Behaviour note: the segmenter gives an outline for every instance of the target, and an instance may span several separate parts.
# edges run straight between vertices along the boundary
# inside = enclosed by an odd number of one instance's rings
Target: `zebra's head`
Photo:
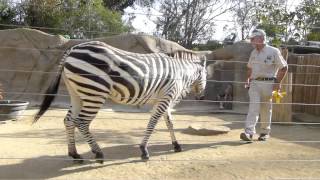
[[[204,55],[202,60],[201,58],[201,63],[196,67],[198,67],[196,75],[197,75],[197,79],[195,81],[192,86],[193,91],[195,94],[196,101],[197,100],[203,100],[204,98],[204,94],[206,86],[207,78],[206,61],[206,59]]]

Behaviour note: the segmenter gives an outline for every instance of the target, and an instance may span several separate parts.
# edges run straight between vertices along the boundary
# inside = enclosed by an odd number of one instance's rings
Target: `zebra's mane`
[[[123,52],[126,54],[130,54],[133,56],[143,57],[144,56],[148,56],[152,54],[163,54],[168,56],[174,59],[184,60],[188,60],[197,63],[201,63],[200,57],[195,53],[190,51],[177,50],[177,51],[170,53],[147,53],[147,54],[132,52],[121,49],[118,48],[110,45],[104,42],[98,41],[88,41],[74,46],[67,50],[63,56],[61,64],[63,64],[65,58],[68,54],[69,51],[76,47],[88,45],[88,44],[93,45],[97,45],[109,48],[119,52]]]
[[[176,59],[191,60],[195,62],[200,62],[200,60],[197,54],[196,54],[192,52],[178,50],[178,51],[171,53],[166,53],[168,56],[173,58]]]

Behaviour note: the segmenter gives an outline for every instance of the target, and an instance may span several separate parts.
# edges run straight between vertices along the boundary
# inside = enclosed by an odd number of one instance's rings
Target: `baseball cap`
[[[256,29],[252,31],[250,36],[249,37],[250,39],[257,36],[263,36],[265,39],[266,35],[266,34],[264,30],[260,29]]]

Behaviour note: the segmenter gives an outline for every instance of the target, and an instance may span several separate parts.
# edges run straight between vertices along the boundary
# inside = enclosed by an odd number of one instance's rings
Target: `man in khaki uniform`
[[[280,52],[279,49],[270,46],[266,44],[266,34],[262,29],[257,29],[252,32],[250,39],[251,43],[254,48],[250,56],[249,61],[247,65],[248,70],[246,87],[249,88],[249,95],[250,99],[249,110],[246,119],[244,132],[240,134],[240,138],[245,141],[253,141],[253,136],[256,132],[255,127],[260,115],[261,126],[261,131],[258,140],[263,141],[268,140],[271,128],[272,106],[272,102],[270,99],[272,96],[272,91],[280,91],[280,83],[287,71],[287,64]]]

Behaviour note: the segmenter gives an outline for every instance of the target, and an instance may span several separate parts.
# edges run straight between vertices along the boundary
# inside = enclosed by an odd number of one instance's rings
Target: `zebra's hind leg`
[[[97,101],[93,102],[94,98],[90,100],[83,99],[81,104],[80,111],[77,120],[77,127],[82,135],[89,145],[91,149],[91,150],[95,155],[96,161],[99,163],[103,163],[104,156],[101,150],[101,149],[95,140],[93,136],[89,130],[89,127],[92,120],[93,120],[100,109],[103,106],[105,99],[97,97],[94,99]]]
[[[90,122],[86,122],[82,119],[81,121],[84,121],[77,126],[80,132],[89,145],[91,149],[92,153],[96,154],[95,155],[96,161],[99,163],[103,163],[104,161],[104,156],[99,146],[96,142],[94,138],[90,132],[89,130],[89,126]]]
[[[71,110],[69,110],[66,117],[65,116],[64,122],[66,129],[68,145],[68,155],[73,158],[75,163],[83,163],[82,157],[77,153],[77,150],[75,144],[75,125],[72,119],[71,118]]]
[[[164,117],[167,127],[170,133],[170,135],[174,149],[175,152],[181,152],[182,150],[182,149],[177,140],[176,139],[173,128],[173,124],[172,122],[173,118],[171,113],[171,109],[169,108],[167,111],[167,112]]]
[[[76,126],[90,146],[93,153],[95,153],[96,157],[101,164],[103,161],[103,155],[100,148],[94,139],[89,131],[89,125],[92,120],[103,105],[106,99],[100,95],[96,95],[84,92],[78,86],[75,82],[71,81],[63,74],[66,86],[70,95],[71,105],[71,111],[69,111],[69,119],[66,119],[66,126],[68,134],[69,144],[68,142],[69,155],[75,159],[78,163],[80,161],[76,160],[82,157],[77,153],[75,145],[74,136],[74,130]]]

